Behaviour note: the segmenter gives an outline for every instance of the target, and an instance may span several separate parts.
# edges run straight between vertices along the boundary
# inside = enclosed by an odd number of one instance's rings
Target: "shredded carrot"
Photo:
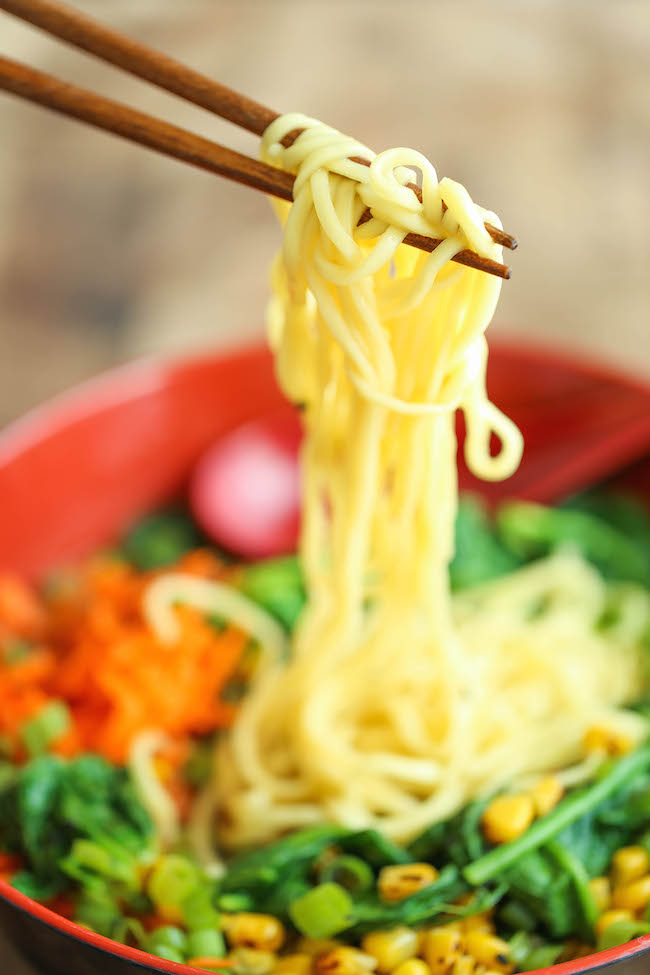
[[[226,958],[222,959],[206,956],[200,956],[188,960],[187,965],[191,967],[207,969],[212,971],[226,968],[233,967],[234,961]]]
[[[7,633],[30,639],[41,637],[45,620],[45,612],[37,595],[23,580],[13,574],[5,573],[0,573],[0,637]]]
[[[90,562],[80,574],[77,585],[54,592],[43,605],[12,577],[0,577],[0,623],[9,636],[40,633],[44,645],[14,664],[0,662],[0,731],[18,743],[20,726],[54,697],[66,701],[73,717],[73,725],[52,749],[68,757],[89,749],[117,762],[124,762],[135,735],[154,726],[185,742],[190,735],[203,734],[231,723],[235,710],[219,696],[235,669],[248,638],[232,626],[220,632],[195,611],[181,607],[178,611],[182,634],[175,646],[161,645],[145,623],[141,610],[143,591],[154,575],[139,572],[122,563],[107,560]],[[183,557],[182,569],[213,578],[223,573],[223,567],[212,554],[200,550]],[[160,757],[182,806],[185,802],[177,772],[187,756],[181,745],[180,750]]]

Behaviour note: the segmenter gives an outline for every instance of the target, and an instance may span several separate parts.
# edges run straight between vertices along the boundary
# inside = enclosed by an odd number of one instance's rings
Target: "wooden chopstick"
[[[279,113],[215,81],[168,56],[126,36],[55,0],[0,0],[0,8],[39,28],[140,78],[146,80],[195,104],[257,135],[261,135],[270,123],[279,117]],[[486,222],[486,228],[494,241],[512,250],[517,247],[516,238]],[[285,138],[285,144],[290,145],[301,131],[297,130]],[[421,192],[417,184],[409,183],[410,187],[421,201]],[[358,157],[356,161],[369,166],[368,160]],[[362,216],[362,222],[370,218],[369,212]]]
[[[270,123],[279,117],[279,113],[219,83],[164,54],[100,23],[78,11],[55,0],[0,0],[0,8],[64,41],[203,108],[257,135],[262,135]],[[517,247],[516,238],[486,222],[486,228],[494,241],[512,250]],[[296,130],[285,139],[285,144],[290,145],[302,130]],[[421,201],[421,192],[417,184],[409,183],[410,187]],[[368,160],[355,156],[355,161],[369,166]],[[370,217],[369,212],[362,217],[362,223]]]
[[[154,117],[6,58],[0,57],[0,89],[124,138],[190,164],[288,201],[293,201],[293,175],[273,167]],[[510,268],[465,249],[453,258],[457,262],[506,279],[510,277]],[[432,251],[443,241],[409,233],[404,241],[424,251]]]
[[[0,88],[65,115],[70,116],[172,157],[286,200],[292,200],[293,176],[185,130],[6,58],[0,58]],[[0,7],[49,32],[192,101],[254,132],[263,131],[277,113],[199,74],[168,57],[103,26],[51,0],[0,0]],[[506,279],[510,277],[509,267],[464,249],[452,259],[456,262]],[[410,233],[404,241],[422,250],[432,252],[443,241]],[[503,232],[486,224],[494,239]],[[504,235],[514,248],[517,242],[508,235]],[[296,132],[289,135],[289,144],[298,136]],[[409,184],[420,197],[419,187]],[[369,211],[361,220],[369,219]]]

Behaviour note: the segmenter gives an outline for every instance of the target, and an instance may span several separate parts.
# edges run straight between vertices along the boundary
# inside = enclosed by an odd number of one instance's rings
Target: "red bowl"
[[[120,369],[82,386],[27,415],[0,434],[0,569],[9,568],[35,578],[51,567],[82,556],[116,537],[135,517],[185,490],[192,465],[216,438],[240,424],[286,406],[274,382],[269,353],[258,347],[247,350],[167,363],[148,361]],[[650,405],[650,390],[610,372],[550,353],[499,344],[491,351],[490,394],[534,437],[520,476],[527,477],[533,463],[538,474],[552,475],[550,453],[540,467],[540,452],[572,432],[567,405],[573,403],[573,430],[592,424],[599,409],[620,422],[631,425],[642,395]],[[118,944],[75,925],[0,881],[0,925],[25,954],[50,972],[84,975],[91,971],[115,975],[136,972],[192,973],[198,971]],[[639,975],[650,970],[649,935],[615,949],[545,970],[548,975],[575,975],[615,968],[617,975]],[[603,460],[596,446],[586,454],[589,478],[602,474]],[[635,453],[624,429],[617,457],[623,466]],[[530,494],[523,480],[517,493]]]

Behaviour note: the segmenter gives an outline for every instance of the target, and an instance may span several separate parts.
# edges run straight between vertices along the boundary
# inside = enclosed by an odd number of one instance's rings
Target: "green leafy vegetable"
[[[13,881],[25,892],[41,891],[38,896],[50,896],[67,887],[72,879],[86,889],[93,890],[95,899],[87,908],[108,913],[106,900],[96,903],[99,892],[115,882],[129,888],[137,886],[137,861],[149,848],[152,832],[150,820],[136,797],[127,773],[97,756],[86,755],[70,762],[54,756],[44,756],[31,760],[0,788],[0,843],[7,851],[21,855],[26,868]]]
[[[650,765],[650,746],[645,746],[613,763],[604,775],[592,784],[569,795],[558,804],[553,811],[538,820],[516,840],[491,850],[465,868],[464,876],[471,885],[478,886],[493,878],[513,864],[522,856],[542,846],[568,826],[594,809],[620,787],[634,780],[635,775],[647,770]]]
[[[132,527],[122,542],[122,548],[126,557],[136,568],[145,571],[163,567],[175,563],[184,554],[202,544],[204,539],[189,515],[182,509],[170,508],[144,517]]]
[[[244,567],[241,574],[241,588],[244,594],[262,606],[289,630],[293,629],[306,601],[306,595],[299,562],[295,555],[258,562]]]
[[[339,855],[331,858],[319,872],[319,878],[323,883],[328,881],[335,882],[351,893],[356,894],[362,893],[370,889],[374,883],[374,874],[368,863],[358,857],[349,855]]]
[[[505,574],[514,570],[521,564],[521,559],[504,545],[498,534],[492,521],[480,500],[470,495],[465,495],[460,498],[455,529],[455,555],[450,567],[450,577],[452,588],[456,590],[466,588]]]
[[[546,555],[561,544],[571,544],[576,546],[587,560],[592,562],[606,578],[631,581],[650,586],[650,550],[643,541],[626,534],[606,521],[585,511],[544,507],[540,505],[524,502],[511,502],[501,507],[497,516],[497,524],[501,538],[511,551],[524,560]]]

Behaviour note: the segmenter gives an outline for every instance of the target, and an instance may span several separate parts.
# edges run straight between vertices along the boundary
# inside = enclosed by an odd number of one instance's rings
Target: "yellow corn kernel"
[[[489,913],[485,912],[479,914],[471,915],[461,922],[461,929],[463,932],[478,931],[489,933],[494,933],[495,929]]]
[[[437,927],[427,931],[420,949],[424,959],[428,965],[432,975],[448,975],[451,966],[460,954],[461,931],[459,925],[450,925]]]
[[[309,955],[302,952],[283,956],[277,959],[272,975],[310,975],[313,958]]]
[[[646,875],[650,870],[650,857],[645,849],[640,846],[621,847],[612,857],[611,870],[615,886],[628,884]]]
[[[438,871],[428,863],[413,863],[411,864],[384,867],[380,872],[378,879],[378,889],[382,900],[391,902],[400,901],[422,889],[434,883],[438,876]]]
[[[229,970],[235,975],[270,975],[276,965],[276,956],[272,952],[257,950],[245,947],[238,947],[227,955],[228,960],[231,964]]]
[[[284,927],[280,921],[270,915],[251,913],[240,913],[222,916],[222,926],[231,947],[241,947],[254,949],[262,951],[277,951],[282,945],[285,939]]]
[[[630,751],[634,746],[634,742],[622,733],[610,728],[602,726],[594,726],[588,729],[583,739],[583,746],[586,752],[604,752],[610,755],[615,756],[624,754]]]
[[[629,884],[615,887],[612,894],[612,907],[616,909],[626,909],[635,912],[644,909],[650,902],[650,875],[647,875]]]
[[[376,959],[378,971],[382,973],[390,973],[402,963],[415,956],[418,948],[418,935],[416,931],[404,926],[399,926],[390,930],[373,932],[366,935],[361,942],[362,950]]]
[[[462,954],[455,959],[450,969],[447,969],[450,975],[475,975],[476,969],[476,964],[474,959],[469,955]]]
[[[340,942],[334,939],[316,939],[305,937],[301,937],[296,944],[296,950],[300,953],[308,954],[312,958],[326,953],[340,947]]]
[[[611,925],[620,921],[629,921],[634,919],[634,915],[630,910],[624,909],[613,909],[605,912],[599,917],[596,923],[596,932],[599,936],[603,934],[606,929]]]
[[[420,928],[418,931],[418,944],[417,955],[424,958],[425,945],[431,933],[437,933],[442,932],[447,935],[454,933],[457,942],[460,941],[462,930],[461,921],[456,921],[441,925],[435,925],[430,928]]]
[[[550,775],[540,779],[534,787],[530,790],[529,794],[533,802],[535,813],[538,817],[545,815],[555,807],[562,797],[564,790],[562,784],[559,779],[555,776]]]
[[[431,971],[428,965],[422,960],[418,958],[412,958],[400,964],[394,971],[393,975],[431,975]]]
[[[492,844],[500,844],[509,842],[517,838],[528,829],[534,819],[535,811],[532,798],[527,795],[505,795],[499,796],[492,800],[484,812],[482,818],[482,825],[485,836]]]
[[[497,936],[478,931],[473,931],[463,936],[462,945],[466,953],[472,956],[476,962],[488,966],[504,968],[509,965],[509,951],[508,944]]]
[[[611,902],[611,885],[608,877],[601,876],[592,879],[589,883],[589,887],[599,912],[599,914],[609,909]]]
[[[314,969],[317,975],[367,975],[375,969],[377,965],[376,958],[353,947],[341,946],[317,957],[314,964]]]

